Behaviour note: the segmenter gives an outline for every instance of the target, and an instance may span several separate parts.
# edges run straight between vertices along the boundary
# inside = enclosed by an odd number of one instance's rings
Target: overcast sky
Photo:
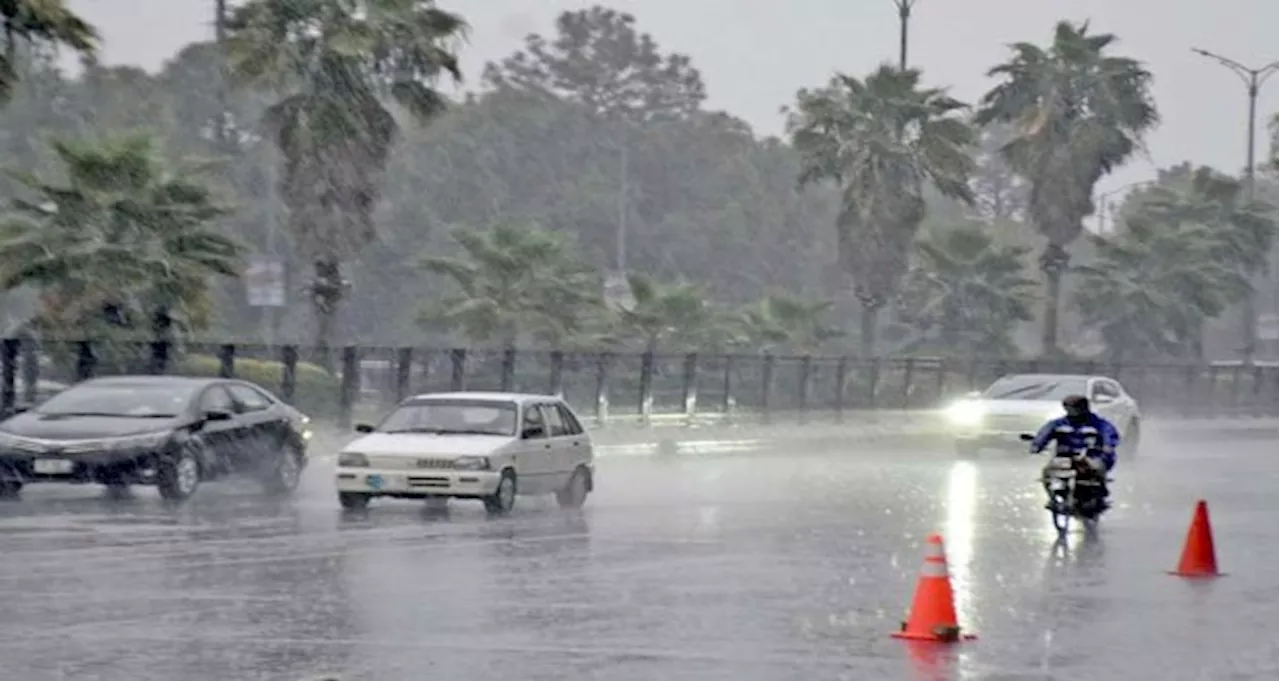
[[[1189,51],[1192,45],[1222,54],[1252,67],[1277,59],[1280,3],[1270,0],[917,0],[912,18],[910,62],[933,84],[950,86],[954,95],[972,102],[990,85],[985,69],[1007,56],[1006,43],[1020,40],[1047,43],[1057,19],[1090,20],[1096,29],[1120,35],[1118,51],[1146,62],[1156,77],[1155,91],[1164,123],[1149,139],[1150,158],[1137,160],[1099,185],[1103,191],[1154,176],[1154,167],[1190,160],[1232,170],[1242,168],[1246,144],[1247,99],[1244,84],[1227,69]],[[603,4],[635,14],[641,29],[652,34],[664,50],[688,53],[702,72],[709,91],[708,107],[726,110],[749,121],[759,132],[777,134],[783,126],[779,108],[790,101],[798,88],[823,83],[836,69],[862,75],[884,60],[897,60],[897,16],[892,0],[615,0]],[[185,43],[210,38],[214,0],[72,0],[70,4],[104,32],[104,61],[156,69]],[[441,6],[464,14],[473,30],[462,56],[473,87],[484,64],[517,49],[528,32],[550,33],[557,13],[598,3],[566,0],[441,0]],[[1265,154],[1265,120],[1276,110],[1277,90],[1274,78],[1263,88],[1259,104],[1259,154]]]

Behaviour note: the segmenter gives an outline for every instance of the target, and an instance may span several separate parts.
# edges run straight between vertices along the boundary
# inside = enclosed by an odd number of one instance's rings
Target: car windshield
[[[90,384],[72,387],[50,398],[35,409],[35,413],[47,416],[93,416],[147,418],[173,417],[183,412],[192,398],[193,387],[185,385],[158,385],[134,384],[94,385]]]
[[[471,400],[436,400],[416,400],[402,405],[387,417],[377,429],[380,433],[397,433],[469,434],[515,436],[517,407],[514,402]]]
[[[1046,376],[1013,376],[997,380],[982,394],[982,398],[994,400],[1034,400],[1057,401],[1071,395],[1084,395],[1086,390],[1086,380],[1082,378]]]

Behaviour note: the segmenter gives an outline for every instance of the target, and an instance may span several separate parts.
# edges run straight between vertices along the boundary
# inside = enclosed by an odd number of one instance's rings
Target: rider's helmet
[[[1087,397],[1080,395],[1070,395],[1063,399],[1062,404],[1068,419],[1074,422],[1080,422],[1087,418],[1090,411],[1090,405]]]

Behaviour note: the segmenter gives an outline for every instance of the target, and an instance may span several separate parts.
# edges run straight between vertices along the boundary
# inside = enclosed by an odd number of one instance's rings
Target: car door
[[[551,444],[551,456],[549,469],[548,484],[553,490],[560,490],[568,483],[568,475],[572,468],[570,464],[571,458],[572,441],[566,424],[556,404],[552,403],[543,403],[539,405],[542,412],[544,421],[547,425],[548,438]]]
[[[571,474],[579,465],[592,464],[593,454],[590,440],[580,422],[569,407],[562,402],[555,404],[559,411],[561,419],[565,425],[568,441],[566,470]]]
[[[219,467],[226,473],[234,465],[235,453],[240,446],[240,442],[244,434],[241,423],[236,415],[236,406],[234,400],[227,391],[224,384],[218,383],[207,386],[197,399],[197,411],[201,416],[215,410],[232,416],[227,420],[206,420],[199,431],[199,437],[210,450]]]
[[[515,457],[515,466],[518,479],[518,488],[521,493],[534,495],[549,493],[552,489],[549,479],[554,468],[552,443],[547,433],[545,421],[540,406],[534,402],[522,406],[521,423],[521,433],[522,447]]]
[[[260,391],[246,384],[238,383],[228,383],[226,387],[235,404],[237,419],[241,423],[242,432],[238,454],[234,461],[239,470],[253,470],[278,449],[282,434],[279,429],[289,427],[282,415],[272,410],[273,401]]]

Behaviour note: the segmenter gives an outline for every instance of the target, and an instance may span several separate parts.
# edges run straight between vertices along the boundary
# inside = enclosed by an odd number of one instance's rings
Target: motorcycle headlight
[[[367,456],[360,453],[344,452],[339,454],[338,465],[341,467],[369,467],[369,462]]]
[[[487,470],[491,467],[487,457],[469,456],[464,457],[460,457],[454,461],[454,467],[456,470],[477,471]]]
[[[978,403],[972,402],[959,402],[952,405],[946,410],[947,418],[952,424],[959,425],[977,425],[982,419],[984,412],[983,408]]]

